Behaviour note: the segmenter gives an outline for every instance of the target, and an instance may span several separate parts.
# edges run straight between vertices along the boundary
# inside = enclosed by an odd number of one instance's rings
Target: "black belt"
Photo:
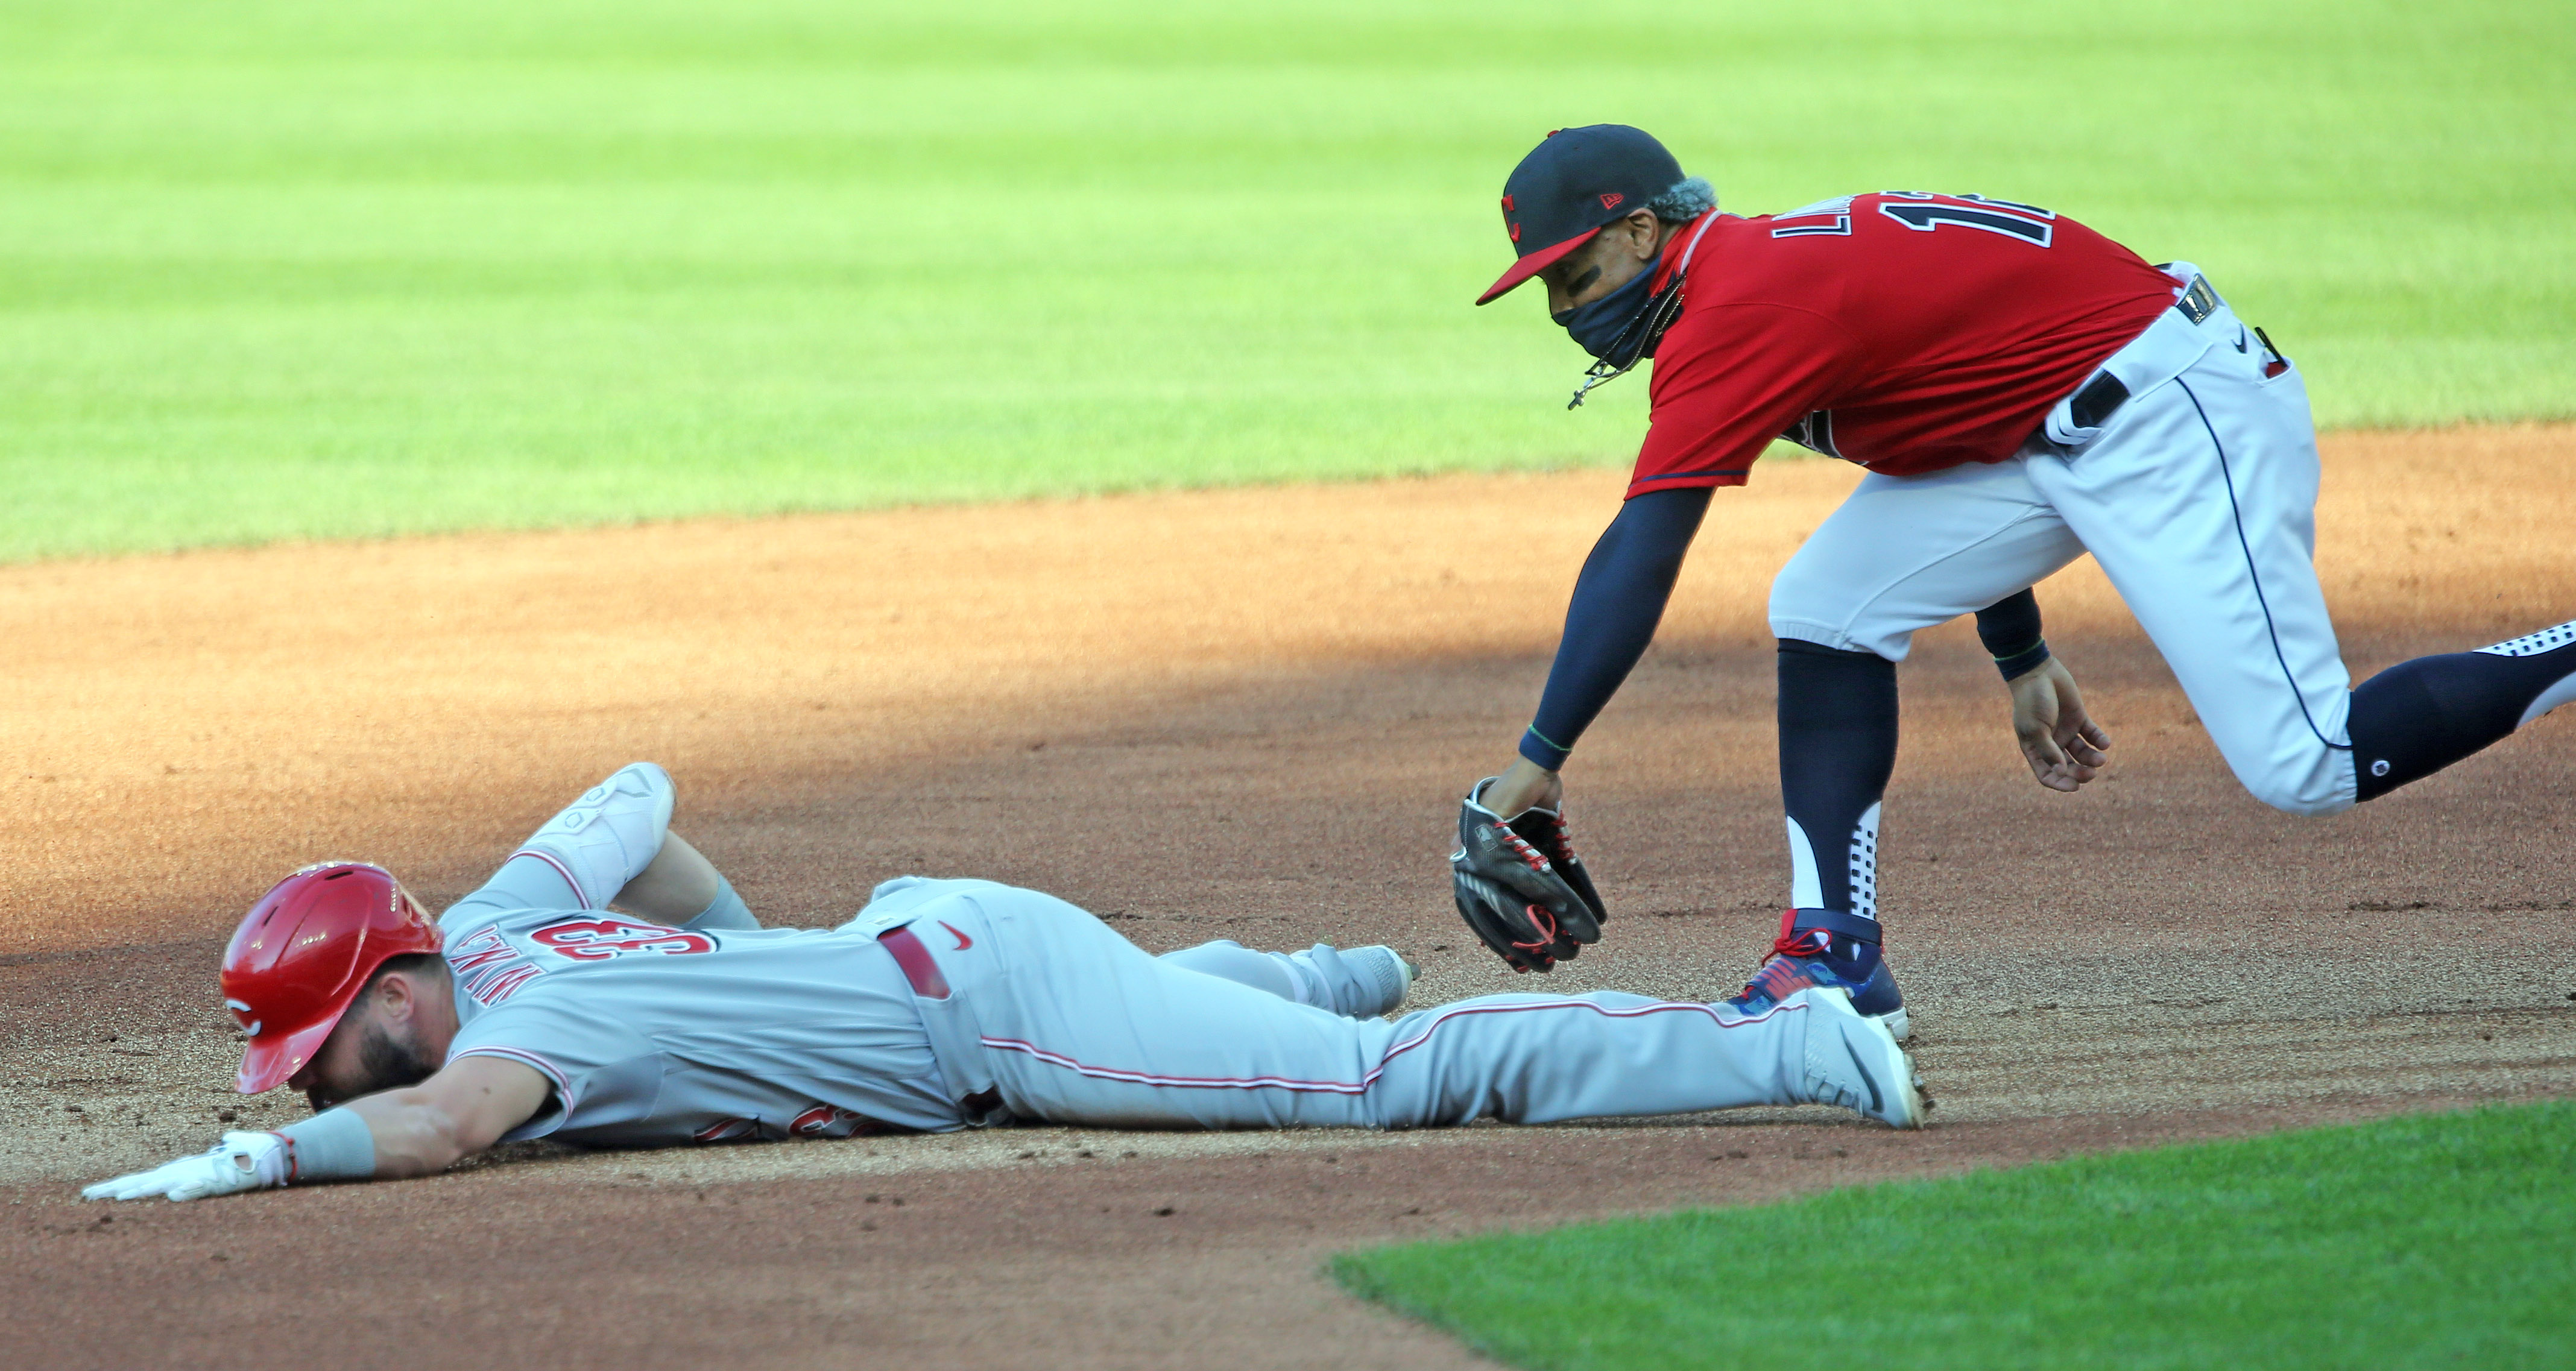
[[[2106,370],[2097,375],[2072,397],[2069,416],[2075,429],[2100,428],[2130,397],[2130,391],[2119,378]],[[2203,277],[2195,275],[2189,286],[2170,307],[2196,327],[2204,323],[2223,303]],[[2270,339],[2263,337],[2266,347],[2270,349]]]

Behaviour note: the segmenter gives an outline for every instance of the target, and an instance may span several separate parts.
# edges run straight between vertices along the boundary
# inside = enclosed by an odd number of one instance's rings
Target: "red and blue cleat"
[[[1786,911],[1770,956],[1740,994],[1724,1002],[1747,1015],[1764,1012],[1801,990],[1817,986],[1845,989],[1856,1012],[1881,1021],[1897,1040],[1910,1037],[1910,1026],[1897,983],[1881,954],[1879,928],[1875,919],[1834,910],[1793,909]]]

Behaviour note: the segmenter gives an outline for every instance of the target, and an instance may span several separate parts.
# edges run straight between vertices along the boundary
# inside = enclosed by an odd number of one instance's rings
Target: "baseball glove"
[[[1453,895],[1463,919],[1479,938],[1517,971],[1549,972],[1558,960],[1577,957],[1582,945],[1598,941],[1604,914],[1592,883],[1567,841],[1561,812],[1533,809],[1507,822],[1478,801],[1492,777],[1478,783],[1461,804],[1457,850],[1452,853]]]

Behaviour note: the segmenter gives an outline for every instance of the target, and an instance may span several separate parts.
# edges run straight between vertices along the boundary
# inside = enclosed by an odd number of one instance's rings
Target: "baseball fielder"
[[[2331,815],[2450,765],[2576,697],[2576,622],[2476,650],[2407,661],[2351,688],[2312,563],[2319,464],[2300,372],[2189,263],[2155,265],[2062,215],[2025,203],[1907,191],[1841,196],[1775,216],[1736,217],[1644,131],[1607,124],[1552,132],[1508,177],[1501,210],[1518,259],[1477,303],[1539,278],[1554,319],[1597,359],[1574,398],[1652,356],[1651,420],[1624,503],[1583,568],[1540,705],[1507,772],[1469,791],[1453,863],[1459,907],[1486,942],[1519,968],[1543,970],[1598,937],[1603,905],[1563,834],[1560,768],[1647,646],[1716,487],[1737,485],[1776,436],[1871,472],[1777,576],[1768,607],[1778,646],[1778,727],[1792,894],[1770,957],[1732,1007],[1751,1014],[1814,986],[1846,986],[1861,1010],[1906,1033],[1904,1002],[1883,958],[1874,891],[1881,802],[1898,743],[1895,669],[1917,631],[1971,612],[2010,689],[2016,735],[2040,784],[2071,792],[2095,776],[2110,746],[2064,665],[2049,654],[2031,585],[2091,553],[2156,644],[2236,776],[2258,800],[2298,815]]]
[[[961,1128],[1024,1120],[1125,1127],[1440,1126],[1491,1115],[1517,1123],[1822,1101],[1901,1127],[1919,1127],[1927,1108],[1904,1050],[1837,987],[1790,995],[1755,1012],[1620,994],[1488,996],[1383,1021],[1409,990],[1412,970],[1385,947],[1265,955],[1223,941],[1152,958],[1084,911],[1051,896],[983,881],[901,878],[881,884],[860,916],[834,929],[763,929],[707,859],[668,829],[674,790],[661,767],[626,766],[542,827],[485,885],[434,922],[383,868],[342,862],[299,870],[253,906],[224,956],[223,993],[249,1036],[237,1088],[251,1094],[285,1083],[308,1093],[317,1115],[274,1132],[229,1131],[211,1151],[85,1188],[86,1198],[199,1197],[292,1183],[427,1175],[501,1141],[538,1138],[621,1148]]]

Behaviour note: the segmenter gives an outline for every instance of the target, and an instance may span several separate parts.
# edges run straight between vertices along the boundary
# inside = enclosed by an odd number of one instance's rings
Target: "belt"
[[[2075,428],[2098,429],[2131,397],[2131,389],[2117,376],[2104,369],[2071,397],[2069,416]],[[2203,277],[2195,273],[2189,285],[2170,308],[2196,327],[2204,323],[2223,303]]]
[[[952,992],[929,950],[907,926],[897,926],[879,935],[878,940],[892,955],[917,996],[926,1001],[948,1002]],[[1004,1111],[1001,1093],[997,1085],[959,1097],[959,1104],[966,1122],[980,1126],[1009,1121]]]
[[[917,995],[931,1000],[946,1000],[950,994],[950,988],[928,949],[906,926],[894,928],[880,935],[879,941],[893,956]]]

